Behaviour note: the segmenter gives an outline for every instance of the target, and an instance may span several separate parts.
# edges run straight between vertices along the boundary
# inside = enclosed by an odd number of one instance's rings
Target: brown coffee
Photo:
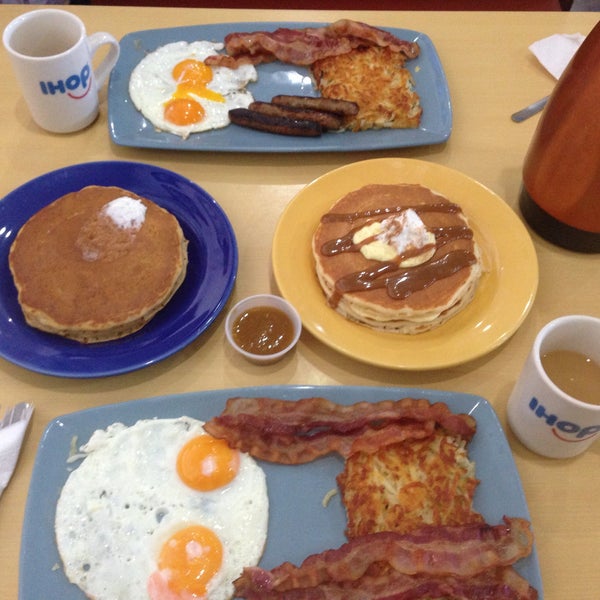
[[[600,405],[600,364],[584,354],[567,350],[554,350],[543,354],[541,358],[542,365],[546,373],[553,383],[570,396],[586,403]]]

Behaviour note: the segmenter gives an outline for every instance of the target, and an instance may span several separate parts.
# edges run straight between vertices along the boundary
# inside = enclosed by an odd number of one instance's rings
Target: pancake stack
[[[440,326],[464,308],[472,299],[482,272],[481,256],[467,219],[459,206],[443,196],[423,186],[414,184],[372,184],[354,191],[341,198],[322,219],[313,237],[312,249],[317,277],[330,305],[346,318],[379,330],[408,334],[417,334]],[[398,252],[392,244],[391,239],[402,239],[407,245]],[[367,252],[367,246],[376,250]]]
[[[169,301],[184,279],[187,266],[187,241],[175,217],[151,201],[119,187],[90,186],[61,197],[34,214],[22,227],[9,250],[9,265],[18,294],[18,300],[27,322],[32,327],[85,343],[95,343],[124,337],[140,329]]]

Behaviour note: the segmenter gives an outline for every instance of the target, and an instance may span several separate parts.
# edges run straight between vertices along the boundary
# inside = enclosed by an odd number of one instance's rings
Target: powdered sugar
[[[146,206],[139,200],[125,196],[121,196],[107,203],[103,208],[102,212],[110,218],[119,228],[126,229],[131,229],[136,231],[140,229],[144,223],[146,211]]]

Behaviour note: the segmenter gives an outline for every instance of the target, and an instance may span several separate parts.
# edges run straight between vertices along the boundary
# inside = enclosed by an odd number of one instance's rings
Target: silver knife
[[[512,114],[511,119],[515,122],[519,123],[525,120],[541,111],[545,106],[548,101],[549,95]]]

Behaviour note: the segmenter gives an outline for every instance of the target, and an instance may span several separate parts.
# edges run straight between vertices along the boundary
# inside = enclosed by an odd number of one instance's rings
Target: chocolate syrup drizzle
[[[423,248],[416,252],[411,251],[399,256],[393,261],[382,261],[371,268],[345,275],[336,281],[334,293],[329,299],[329,304],[335,307],[345,293],[385,288],[391,298],[401,300],[418,291],[422,291],[437,281],[447,277],[475,263],[477,259],[471,250],[453,250],[437,257],[437,251],[451,241],[461,239],[472,239],[474,233],[467,225],[463,226],[435,227],[428,228],[435,236],[436,255],[427,261],[414,267],[401,267],[400,263],[407,259],[431,248]],[[362,212],[348,213],[326,213],[320,221],[327,223],[344,221],[351,223],[359,219],[381,220],[410,208],[418,213],[433,212],[460,213],[461,209],[458,205],[451,203],[436,203],[409,207],[403,206],[377,208]],[[352,240],[355,232],[362,228],[364,224],[351,230],[342,237],[325,242],[319,251],[326,256],[333,256],[346,252],[359,252],[362,246],[371,242],[375,238],[369,238],[356,245]]]

